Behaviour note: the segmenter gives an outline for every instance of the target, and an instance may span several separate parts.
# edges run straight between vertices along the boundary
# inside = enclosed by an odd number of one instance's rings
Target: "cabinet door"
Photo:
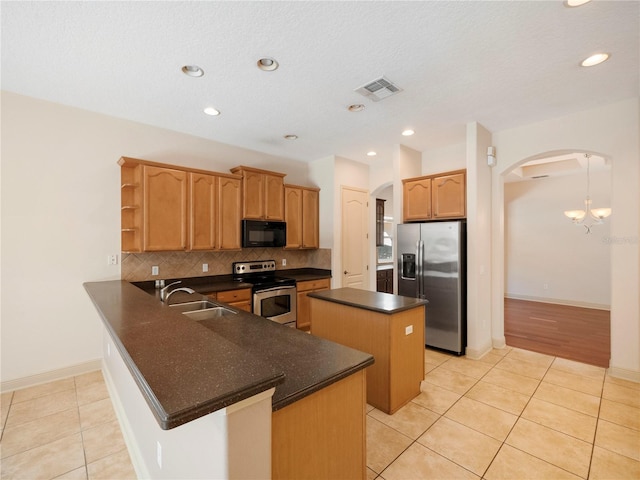
[[[302,202],[303,204],[302,189],[288,186],[284,188],[285,196],[285,210],[286,232],[286,248],[300,248],[302,245]]]
[[[432,179],[432,187],[433,217],[438,219],[443,218],[463,218],[466,214],[466,177],[465,173],[458,173],[449,175],[436,177]]]
[[[405,182],[403,186],[403,213],[404,221],[415,221],[431,219],[431,179],[425,179],[415,180]]]
[[[241,181],[238,179],[223,177],[218,177],[218,244],[218,249],[228,250],[241,249],[241,240],[240,236],[241,228]]]
[[[196,173],[189,173],[190,194],[189,237],[189,248],[192,250],[212,250],[216,248],[217,230],[216,226],[217,222],[216,214],[217,192],[217,182],[215,176]]]
[[[267,220],[276,220],[280,221],[284,220],[284,185],[282,176],[264,174],[264,187],[265,191],[264,196],[265,201],[264,206],[264,218]]]
[[[306,294],[313,292],[327,290],[330,288],[330,279],[322,279],[318,280],[297,282],[297,313],[296,328],[304,330],[310,330],[311,326],[311,312],[310,299]]]
[[[248,219],[263,219],[264,205],[264,174],[245,170],[243,173],[243,193],[242,197],[243,211],[243,218]]]
[[[384,245],[384,211],[385,199],[376,199],[376,246],[380,246]]]
[[[187,173],[183,171],[151,166],[145,166],[143,175],[144,207],[144,251],[152,251],[185,250],[187,246],[187,190],[188,186]]]
[[[312,190],[302,189],[302,247],[307,248],[319,248],[319,192],[316,190]]]

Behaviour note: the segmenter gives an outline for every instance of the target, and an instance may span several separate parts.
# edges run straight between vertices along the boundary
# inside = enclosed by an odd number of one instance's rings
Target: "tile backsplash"
[[[284,250],[280,248],[247,248],[240,251],[208,252],[167,252],[145,253],[122,253],[121,278],[128,281],[141,281],[172,278],[182,278],[231,274],[232,263],[238,261],[261,260],[276,260],[276,269],[317,268],[331,270],[331,249],[303,250]],[[159,270],[159,275],[152,275],[152,266],[157,266]],[[208,264],[208,272],[202,272],[202,264]],[[287,266],[282,266],[282,259],[286,259]]]

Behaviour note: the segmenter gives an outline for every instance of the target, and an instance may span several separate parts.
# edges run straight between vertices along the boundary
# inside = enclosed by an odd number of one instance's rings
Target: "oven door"
[[[297,301],[296,294],[296,286],[288,287],[275,287],[255,292],[253,296],[253,313],[278,323],[287,325],[295,328],[296,324]]]

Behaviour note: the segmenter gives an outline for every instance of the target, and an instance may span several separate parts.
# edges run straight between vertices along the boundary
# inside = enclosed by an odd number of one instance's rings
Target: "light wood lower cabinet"
[[[392,414],[420,393],[420,385],[424,378],[424,305],[395,313],[387,314],[310,297],[311,303],[312,334],[373,355],[376,363],[367,368],[367,403],[388,414]]]
[[[252,293],[250,288],[230,290],[208,293],[207,296],[213,300],[229,304],[231,306],[239,310],[243,310],[248,312],[252,312],[252,307],[251,303]]]
[[[303,330],[309,330],[311,327],[311,322],[310,299],[307,295],[312,292],[326,290],[330,289],[330,278],[317,280],[297,282],[297,313],[296,328]]]
[[[279,410],[274,411],[272,415],[272,476],[273,480],[288,479],[366,479],[366,379],[365,370],[360,370],[352,375],[328,386]]]

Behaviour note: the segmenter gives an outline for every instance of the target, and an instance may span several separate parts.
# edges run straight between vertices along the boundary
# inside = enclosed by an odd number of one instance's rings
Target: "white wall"
[[[467,146],[466,142],[461,142],[436,149],[432,149],[422,152],[422,175],[429,175],[455,170],[463,169],[467,168],[466,161]]]
[[[64,368],[100,358],[101,321],[82,286],[83,282],[121,278],[119,266],[107,266],[107,254],[120,253],[120,175],[117,161],[122,155],[224,172],[237,165],[245,164],[288,173],[285,182],[308,185],[307,163],[262,154],[178,133],[10,93],[2,91],[2,237],[1,241],[2,271],[2,335],[2,382]]]
[[[607,219],[603,224],[592,227],[591,234],[587,234],[584,225],[575,225],[564,216],[564,210],[585,207],[582,203],[586,195],[586,172],[573,175],[544,178],[505,184],[505,259],[506,273],[505,292],[508,297],[555,302],[588,307],[609,308],[611,299],[611,281],[609,236],[611,223]],[[590,189],[594,207],[610,205],[611,173],[607,171],[591,172]]]
[[[611,372],[619,376],[625,376],[640,381],[640,305],[638,293],[640,289],[640,250],[638,241],[640,230],[638,207],[640,203],[640,110],[639,97],[589,110],[512,129],[493,133],[493,142],[496,147],[498,164],[493,171],[493,248],[495,252],[504,252],[504,193],[503,176],[514,167],[533,157],[545,154],[582,151],[607,157],[612,161],[611,205],[613,212],[610,218],[611,292],[611,339],[612,355],[610,365]],[[503,335],[504,255],[496,254],[493,258],[493,335]]]
[[[486,157],[487,147],[492,144],[492,133],[476,122],[467,124],[466,175],[467,187],[467,355],[473,358],[479,358],[490,350],[494,344],[499,347],[504,345],[504,337],[492,337],[491,318],[491,273],[492,263],[491,234],[491,191],[492,187],[491,168],[487,164]]]

